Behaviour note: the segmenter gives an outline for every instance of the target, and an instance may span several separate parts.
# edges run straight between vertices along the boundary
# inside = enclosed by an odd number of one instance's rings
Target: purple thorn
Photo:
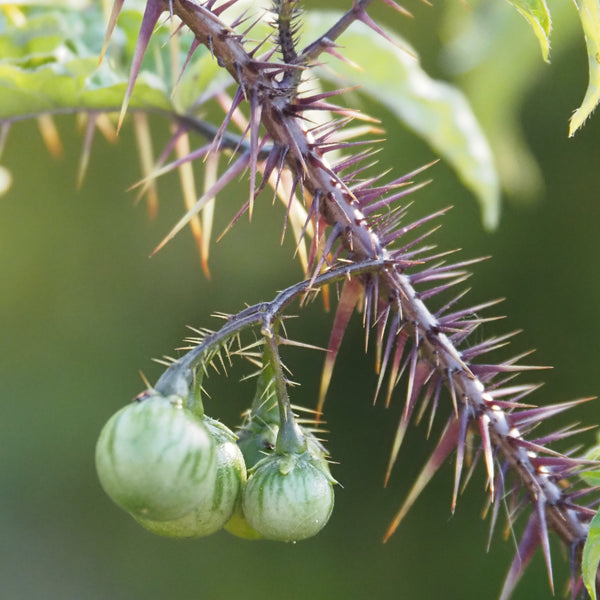
[[[456,451],[456,458],[454,482],[453,492],[451,506],[451,512],[454,514],[456,507],[460,483],[464,460],[467,429],[470,419],[472,416],[470,409],[466,406],[461,408],[459,418],[459,428]]]
[[[569,437],[577,435],[595,428],[595,426],[583,427],[574,430],[575,425],[570,425],[561,429],[536,439],[534,443],[544,446]]]
[[[249,125],[250,129],[250,195],[249,216],[251,220],[255,196],[257,163],[259,151],[259,132],[261,121],[262,109],[262,105],[256,93],[252,93],[250,100],[250,121]]]
[[[228,112],[214,137],[212,144],[212,151],[215,152],[219,151],[223,136],[232,118],[233,114],[242,102],[244,95],[241,86],[238,86],[233,98]]]
[[[280,158],[283,150],[282,146],[275,143],[271,149],[265,161],[262,171],[262,180],[256,192],[257,196],[264,189]],[[274,191],[275,196],[276,196],[279,183],[279,171]]]
[[[80,189],[83,183],[89,162],[89,159],[93,142],[96,125],[97,116],[96,113],[90,113],[86,126],[86,127],[80,160],[77,179],[77,187]]]
[[[441,226],[436,226],[410,242],[401,248],[393,250],[393,256],[400,259],[404,257],[407,258],[411,256],[417,256],[422,253],[429,251],[435,248],[435,246],[426,246],[414,249],[410,252],[408,252],[409,249],[419,244],[438,230]],[[470,277],[470,273],[467,273],[461,277],[467,278]],[[444,285],[452,285],[450,282]],[[422,262],[426,262],[424,258]]]
[[[164,3],[160,0],[148,0],[147,2],[131,64],[130,72],[126,90],[118,122],[117,131],[120,130],[133,90],[135,82],[139,74],[141,64],[154,29],[164,9]]]
[[[534,553],[541,541],[540,532],[540,524],[537,511],[531,515],[524,531],[518,548],[508,573],[501,593],[500,600],[508,600],[521,577],[526,567],[529,563]]]
[[[175,85],[176,87],[180,82],[182,77],[196,49],[197,49],[201,42],[195,37],[192,41],[191,45],[177,79]]]
[[[444,322],[455,322],[466,317],[470,317],[476,313],[496,305],[503,301],[505,299],[500,299],[492,300],[487,302],[481,303],[477,305],[448,314],[443,316],[440,320]],[[440,310],[436,314],[440,316],[443,314]]]
[[[400,509],[396,514],[385,534],[383,542],[386,542],[394,532],[416,500],[448,456],[456,446],[458,437],[458,421],[452,417],[448,422],[432,454],[424,466]],[[386,477],[386,483],[389,478],[389,474],[396,458],[392,456],[388,465]]]
[[[333,227],[326,242],[318,262],[311,277],[310,284],[308,287],[310,289],[314,280],[320,272],[326,260],[328,255],[332,250],[333,246],[340,237],[343,229],[342,225],[336,223]]]
[[[456,392],[454,384],[453,373],[450,369],[446,369],[446,376],[453,406],[455,416],[458,420],[459,414],[458,405],[457,401]]]
[[[261,41],[250,51],[248,52],[249,56],[253,58],[255,55],[263,45],[271,40],[273,36],[273,33],[270,33]],[[270,58],[274,55],[275,51],[274,49],[268,52],[266,56],[262,56],[259,60],[263,61],[268,62],[268,58]]]
[[[540,540],[546,565],[549,582],[552,593],[554,595],[554,588],[552,567],[548,529],[546,518],[546,501],[541,495],[536,502],[536,509],[540,526],[539,528]]]
[[[372,168],[377,165],[378,161],[375,160],[368,163],[364,163],[353,171],[346,174],[344,177],[345,180],[348,184],[350,186],[356,182],[358,176],[364,171]],[[334,172],[338,173],[339,172],[336,167]]]
[[[317,414],[320,414],[324,403],[326,394],[328,389],[337,355],[339,351],[343,338],[345,332],[351,316],[359,300],[362,289],[361,283],[356,279],[351,279],[344,282],[340,298],[334,319],[329,341],[327,353],[324,364],[322,373],[317,410]]]
[[[464,350],[462,353],[464,359],[469,362],[474,358],[482,354],[490,352],[506,346],[509,342],[510,339],[521,332],[521,330],[517,330],[501,336],[493,337],[486,340],[485,341]]]
[[[413,15],[406,9],[400,5],[398,4],[393,0],[383,0],[384,3],[388,6],[392,8],[401,14],[408,17],[413,18]]]
[[[490,497],[494,498],[494,468],[493,451],[489,428],[489,418],[485,413],[478,418],[478,422],[486,468],[488,476],[488,481],[490,492]]]
[[[209,10],[212,10],[213,14],[217,16],[219,16],[226,10],[235,4],[236,4],[237,0],[228,0],[222,5],[215,9],[214,7],[215,1],[211,1]]]
[[[359,88],[361,86],[353,86],[353,87],[338,89],[330,91],[303,97],[298,98],[297,97],[295,101],[297,105],[308,105],[312,103],[320,101],[324,99],[332,97],[348,92],[353,91]]]
[[[398,383],[400,376],[399,370],[406,343],[409,338],[408,334],[402,329],[401,329],[396,337],[396,341],[393,360],[388,381],[388,387],[385,405],[387,409],[390,406],[392,393]],[[428,386],[429,391],[432,386]]]
[[[429,438],[432,430],[433,424],[439,403],[440,394],[441,394],[443,378],[439,376],[435,391],[429,420],[428,425],[427,434],[427,438]]]
[[[495,493],[491,500],[493,504],[492,512],[490,520],[490,528],[488,536],[487,551],[489,552],[491,545],[492,538],[502,502],[502,496],[504,488],[504,483],[506,479],[506,474],[509,467],[508,463],[504,463],[499,470],[496,478]]]
[[[159,250],[169,241],[188,223],[190,219],[202,209],[208,201],[212,199],[233,180],[244,171],[249,162],[249,154],[245,153],[239,157],[199,199],[196,203],[180,220],[171,231],[161,242],[152,253],[152,256]],[[229,229],[231,225],[221,234],[221,238]]]
[[[421,401],[417,414],[415,417],[415,424],[419,425],[430,403],[434,393],[434,391],[439,382],[439,375],[437,376],[432,376],[429,380]],[[433,374],[437,373],[434,370]]]
[[[398,200],[415,192],[429,184],[432,181],[430,180],[407,187],[405,187],[399,192],[376,201],[374,200],[382,194],[380,189],[377,194],[373,194],[371,199],[370,197],[365,195],[361,199],[362,202],[369,202],[369,204],[364,204],[363,211],[367,216],[381,209],[385,208]],[[396,184],[398,185],[391,189],[395,189],[401,185],[405,186],[408,184]]]
[[[445,304],[436,311],[435,315],[438,319],[455,304],[460,300],[467,294],[468,294],[471,288],[467,288],[459,293],[453,297]],[[449,282],[438,286],[443,289],[453,285],[453,282]],[[419,293],[423,299],[423,295],[428,293],[427,291]],[[463,281],[466,276],[462,276],[464,277],[458,278]],[[438,287],[433,289],[439,289]]]
[[[594,398],[585,398],[577,400],[520,411],[507,416],[509,423],[511,427],[522,427],[535,424],[589,401],[594,400]]]
[[[363,304],[363,327],[365,330],[365,353],[368,351],[369,335],[372,324],[372,312],[374,292],[374,286],[373,282],[370,278],[365,285],[365,288]]]
[[[124,4],[124,0],[114,0],[106,31],[104,40],[99,59],[99,64],[102,62],[109,42],[117,22],[120,13]]]
[[[388,320],[391,309],[391,305],[386,304],[383,310],[377,316],[377,304],[373,301],[373,305],[375,312],[374,322],[377,326],[376,351],[376,356],[375,360],[376,366],[376,372],[380,371],[383,346],[383,341]],[[373,298],[374,300],[374,293]]]
[[[369,150],[364,151],[361,153],[354,154],[339,161],[340,162],[335,163],[334,170],[336,173],[340,173],[346,169],[376,154],[380,150]]]
[[[400,319],[398,313],[395,313],[390,326],[384,352],[375,392],[373,403],[375,405],[386,373],[389,359],[391,354],[391,350],[393,343],[396,338],[398,327],[400,323]]]
[[[508,387],[501,387],[497,389],[488,390],[488,394],[494,399],[501,398],[508,396],[515,396],[520,398],[524,395],[527,395],[539,388],[541,384],[521,384]]]
[[[321,205],[322,190],[318,189],[312,199],[311,208],[314,204],[315,208],[313,212],[315,225],[315,235],[314,235],[310,250],[307,270],[311,271],[316,255],[320,241],[321,234],[320,227],[321,216],[320,213],[321,208],[320,203]]]
[[[247,16],[249,8],[243,10],[241,14],[234,19],[229,25],[230,28],[233,29],[238,27],[247,21],[251,16]],[[244,38],[255,25],[263,19],[261,14],[247,29],[237,34],[239,36],[240,42]]]
[[[528,451],[544,454],[550,454],[553,456],[558,457],[564,460],[565,458],[561,453],[553,450],[541,444],[530,441],[520,438],[509,436],[505,439],[514,445],[518,446],[527,450]],[[566,460],[572,460],[571,458]]]
[[[297,242],[296,250],[298,249],[301,243],[305,236],[307,228],[312,219],[315,214],[315,205],[314,200],[310,205],[308,209],[306,218]],[[319,218],[318,215],[315,218],[315,222]],[[303,190],[302,186],[300,190]]]
[[[581,459],[576,459],[565,456],[539,456],[530,458],[531,464],[538,470],[545,468],[557,469],[564,473],[583,467],[598,467],[599,465],[597,461],[588,461]]]
[[[356,13],[356,18],[361,21],[375,32],[393,45],[399,48],[403,49],[399,44],[380,27],[373,20],[366,12],[363,8]]]
[[[290,213],[295,196],[296,191],[298,187],[300,176],[296,173],[294,176],[286,209],[282,234],[281,241],[282,244],[286,231]]]
[[[347,150],[354,147],[362,146],[372,144],[378,140],[359,140],[361,141],[348,142],[350,141],[334,142],[316,142],[313,146],[313,148],[317,149],[321,154],[325,154],[329,152],[335,152],[341,150]]]
[[[410,366],[409,371],[406,401],[404,407],[396,432],[392,447],[388,468],[384,485],[386,485],[390,475],[391,469],[397,458],[400,449],[419,395],[423,386],[431,374],[431,367],[424,361],[419,361],[418,342],[418,333],[416,333],[417,338],[407,360]]]

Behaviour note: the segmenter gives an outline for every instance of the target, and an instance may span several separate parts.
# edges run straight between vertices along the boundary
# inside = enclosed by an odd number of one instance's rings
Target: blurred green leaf
[[[589,83],[582,104],[571,117],[569,131],[570,138],[580,128],[600,101],[600,0],[574,0],[577,7],[584,33],[588,55],[589,73]]]
[[[592,600],[596,600],[596,575],[600,561],[600,511],[594,517],[590,525],[589,534],[583,549],[582,562],[582,573],[584,582]]]
[[[598,467],[582,471],[580,475],[591,487],[600,486],[600,462]],[[596,444],[587,451],[583,457],[585,460],[600,461],[600,439],[597,435]]]
[[[138,10],[124,10],[110,44],[105,60],[99,66],[98,59],[104,35],[105,21],[99,2],[81,10],[33,8],[23,10],[27,18],[23,24],[16,26],[0,15],[0,119],[11,120],[35,117],[43,113],[74,112],[89,110],[115,111],[120,108],[126,86],[131,58],[137,38],[141,17]],[[171,73],[169,69],[171,62],[166,43],[170,33],[168,27],[164,27],[154,37],[133,92],[130,108],[183,112],[190,109],[200,93],[210,85],[228,78],[204,48],[197,49],[195,59],[175,86],[179,73]],[[182,65],[188,50],[183,46],[192,36],[183,36],[182,48],[178,54]],[[63,6],[65,2],[57,2],[53,4]],[[176,90],[171,94],[171,83]]]
[[[466,98],[459,89],[448,83],[433,79],[424,71],[413,50],[407,51],[408,44],[392,35],[399,47],[394,46],[366,26],[357,23],[341,37],[344,57],[365,69],[361,71],[351,64],[339,61],[334,64],[332,69],[319,68],[319,74],[322,78],[332,80],[339,84],[341,79],[345,85],[360,85],[361,91],[388,108],[410,129],[425,140],[442,157],[449,162],[462,181],[475,195],[480,205],[484,225],[491,229],[498,225],[500,206],[499,181],[489,144]],[[307,15],[306,29],[319,31],[324,21],[333,22],[338,14],[320,12]]]
[[[98,51],[103,35],[104,21],[100,6],[96,6],[83,11],[47,11],[33,9],[22,26],[14,26],[0,19],[0,119],[10,119],[31,117],[47,112],[92,109],[115,109],[120,106],[125,86],[125,74],[119,72],[119,60],[106,61],[98,66]],[[167,109],[170,105],[167,91],[160,79],[145,72],[136,89],[134,105]]]
[[[525,136],[521,113],[524,101],[542,77],[551,75],[552,68],[540,62],[537,42],[525,30],[522,22],[505,3],[481,1],[474,3],[468,12],[458,4],[451,3],[446,11],[443,34],[444,40],[443,61],[448,71],[454,74],[460,86],[465,92],[490,142],[499,174],[502,187],[506,193],[521,202],[533,200],[542,194],[544,181],[536,158],[532,153]],[[576,12],[569,3],[562,1],[551,4],[554,25],[553,38],[554,57],[563,52],[579,34]],[[547,103],[549,99],[539,98],[540,104]]]
[[[549,56],[550,44],[549,39],[551,27],[551,18],[545,0],[508,0],[515,8],[530,24],[540,44],[544,61],[549,62]]]

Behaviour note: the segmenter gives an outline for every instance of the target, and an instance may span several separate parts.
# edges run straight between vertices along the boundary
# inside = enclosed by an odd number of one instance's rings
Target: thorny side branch
[[[380,272],[387,268],[386,262],[381,260],[373,260],[339,266],[320,275],[313,280],[305,280],[289,287],[282,291],[271,302],[261,302],[251,306],[230,317],[222,328],[206,336],[201,343],[171,365],[161,376],[155,386],[156,390],[166,396],[173,395],[186,396],[194,379],[194,372],[202,364],[205,355],[220,347],[243,331],[258,326],[267,331],[272,331],[274,323],[279,319],[287,307],[295,300],[311,293],[316,293],[323,286],[368,273]]]

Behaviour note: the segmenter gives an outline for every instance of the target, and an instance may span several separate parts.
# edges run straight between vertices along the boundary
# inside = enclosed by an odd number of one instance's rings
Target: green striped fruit
[[[248,420],[238,432],[238,445],[242,451],[247,469],[251,468],[266,457],[274,454],[279,427],[277,423],[265,421],[257,416]],[[260,539],[264,537],[250,525],[241,506],[225,526],[228,532],[240,538],[252,540]],[[306,439],[309,454],[318,462],[323,471],[329,475],[329,466],[327,460],[327,451],[311,431],[301,427]]]
[[[236,443],[236,436],[222,423],[205,416],[202,420],[214,441],[216,448],[216,468],[210,481],[206,481],[206,487],[211,493],[201,495],[198,503],[192,511],[178,519],[166,521],[155,521],[137,517],[137,521],[148,530],[159,535],[176,538],[194,538],[207,536],[221,529],[234,513],[241,500],[241,492],[246,480],[246,468],[242,454]]]
[[[333,480],[330,474],[324,469],[320,458],[314,458],[308,451],[301,454],[284,455],[272,454],[258,463],[250,474],[243,496],[243,512],[250,526],[266,539],[281,541],[296,541],[314,536],[325,526],[332,512],[334,503]]]
[[[210,482],[215,478],[215,444],[209,430],[199,417],[183,408],[181,399],[174,397],[165,397],[152,391],[143,395],[111,417],[102,430],[96,446],[96,466],[101,485],[114,502],[134,516],[159,521],[178,519],[193,510],[203,498],[210,494]]]

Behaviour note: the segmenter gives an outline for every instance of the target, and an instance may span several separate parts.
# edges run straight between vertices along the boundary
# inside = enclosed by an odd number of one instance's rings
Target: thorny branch
[[[481,448],[488,475],[488,484],[495,515],[502,501],[506,473],[511,470],[526,491],[533,508],[501,597],[508,598],[536,548],[541,545],[553,588],[548,529],[553,529],[572,552],[572,567],[575,572],[594,510],[575,502],[583,492],[564,484],[588,463],[548,450],[545,445],[575,433],[564,429],[533,441],[524,439],[532,425],[583,401],[536,408],[523,405],[520,400],[536,388],[531,385],[506,385],[505,381],[492,381],[494,377],[512,374],[529,369],[513,360],[496,365],[475,364],[472,359],[495,348],[503,340],[489,340],[468,351],[457,347],[482,321],[471,317],[479,307],[444,315],[449,306],[433,314],[423,302],[438,290],[417,291],[417,285],[431,281],[452,280],[438,289],[442,291],[459,282],[469,261],[452,265],[434,264],[410,275],[410,267],[431,262],[436,256],[414,261],[416,254],[409,244],[397,251],[390,245],[437,214],[401,228],[395,215],[372,217],[378,210],[405,194],[385,195],[407,182],[408,176],[378,188],[374,181],[352,186],[352,177],[341,177],[342,168],[331,167],[323,156],[331,148],[314,140],[302,116],[304,111],[320,109],[349,113],[323,102],[329,94],[299,97],[296,85],[304,71],[323,53],[333,48],[338,37],[357,19],[386,36],[365,12],[373,0],[358,0],[329,30],[297,55],[290,23],[294,0],[279,0],[275,5],[279,12],[279,42],[283,62],[272,60],[273,52],[255,59],[256,50],[247,51],[243,37],[220,19],[215,0],[200,3],[190,0],[149,0],[141,30],[150,32],[162,11],[172,11],[214,55],[219,64],[230,73],[239,86],[233,104],[233,110],[245,99],[250,105],[249,158],[252,203],[255,193],[256,163],[267,139],[273,144],[265,169],[265,180],[276,167],[285,164],[302,190],[316,227],[320,219],[331,228],[325,241],[317,234],[314,244],[321,254],[311,279],[280,294],[273,302],[254,306],[233,317],[222,329],[172,366],[160,379],[156,388],[170,388],[188,380],[206,344],[218,344],[233,332],[262,323],[267,315],[278,314],[298,293],[337,278],[337,268],[319,276],[327,256],[345,249],[362,284],[362,291],[347,291],[344,322],[363,296],[365,328],[377,327],[380,384],[387,367],[390,371],[390,394],[403,371],[408,371],[408,393],[388,470],[389,475],[419,395],[437,403],[440,388],[445,385],[451,396],[455,411],[420,480],[399,512],[386,537],[391,534],[430,475],[452,451],[457,451],[454,507],[462,471],[467,431],[470,427],[480,432]],[[227,126],[227,119],[216,136],[215,151]],[[262,126],[267,134],[261,141],[259,131]],[[383,1],[399,9],[391,0]],[[578,585],[572,584],[573,596]]]

